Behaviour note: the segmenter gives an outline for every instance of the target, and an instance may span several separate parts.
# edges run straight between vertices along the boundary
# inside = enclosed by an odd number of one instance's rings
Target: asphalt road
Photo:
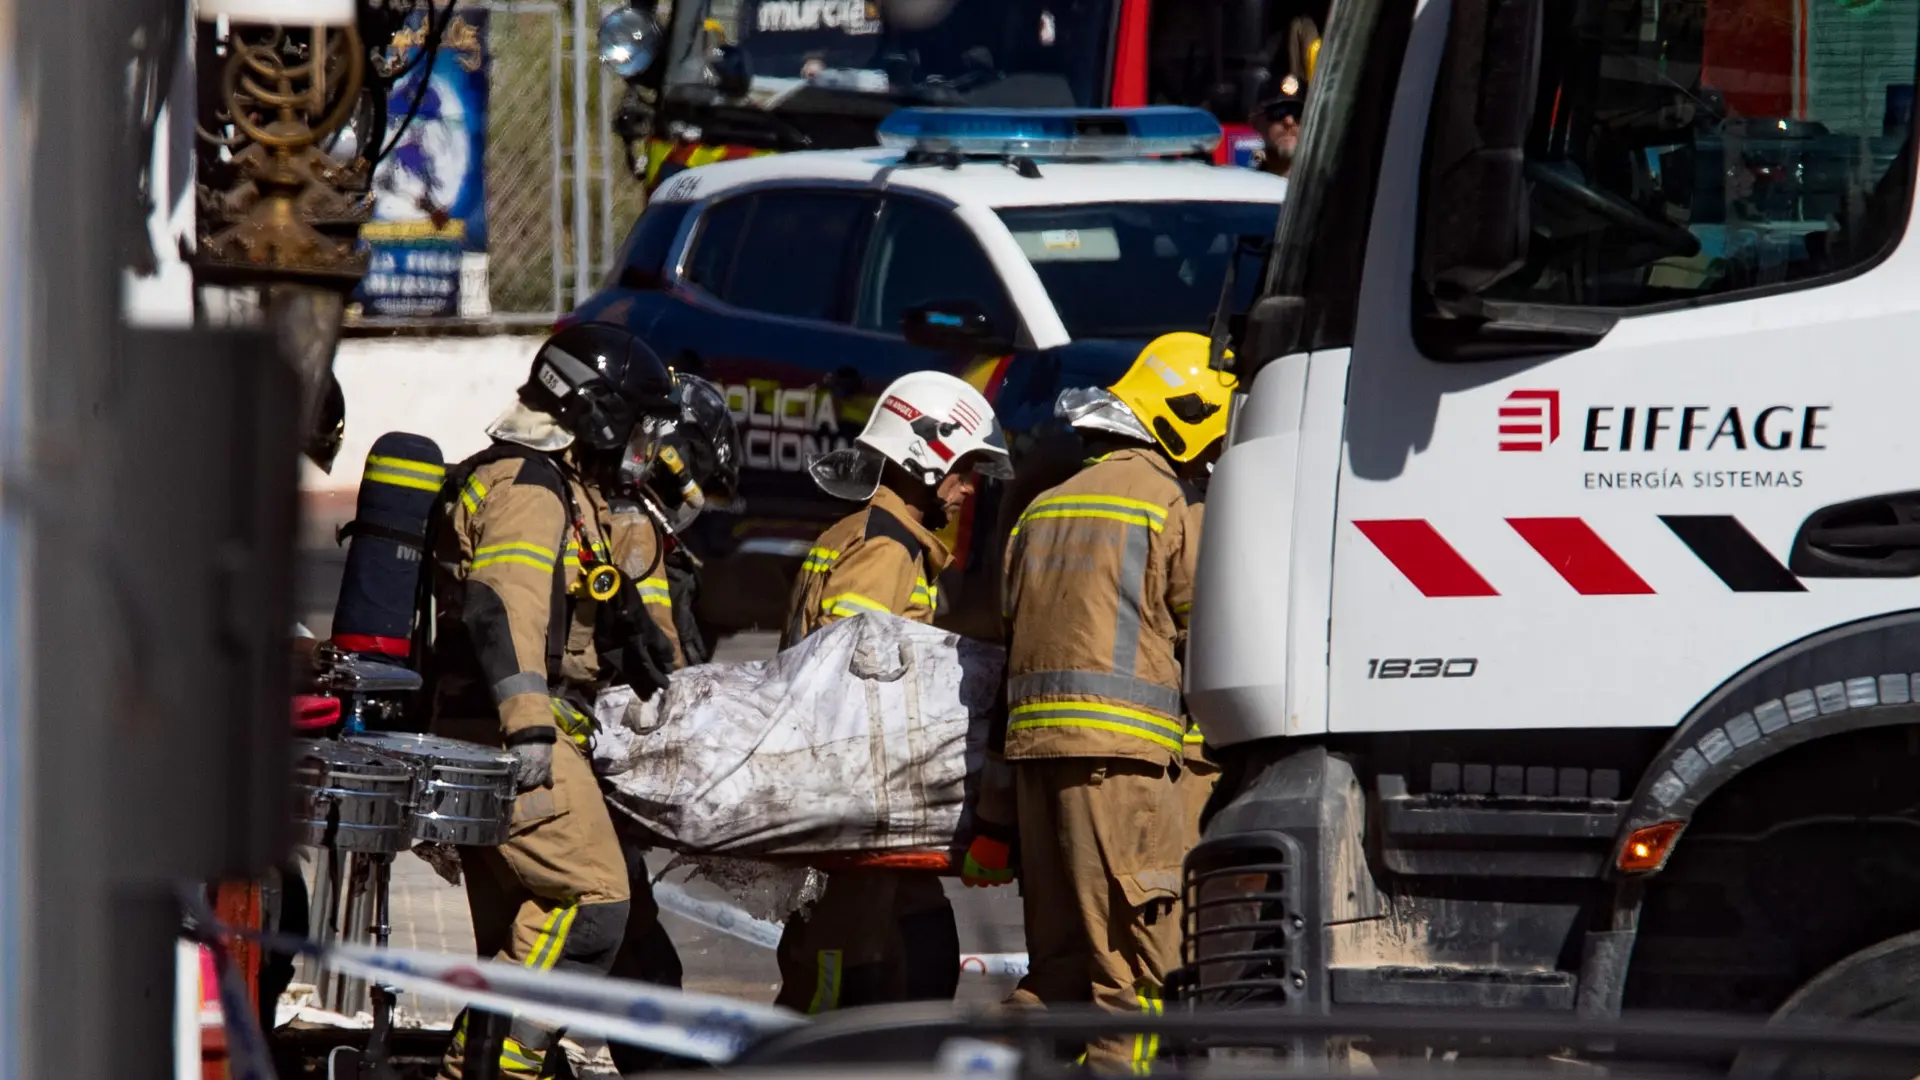
[[[778,974],[771,951],[680,918],[669,913],[662,918],[682,957],[688,988],[770,1002],[778,988]],[[446,952],[467,952],[473,947],[463,891],[442,881],[425,864],[409,855],[398,861],[393,883],[394,945]],[[1019,898],[1014,888],[966,889],[954,878],[945,882],[956,913],[962,950],[969,953],[1023,952],[1025,947]],[[329,547],[304,550],[296,578],[296,611],[302,623],[322,638],[329,632],[332,609],[344,560],[344,550]],[[735,635],[719,643],[715,662],[747,662],[772,656],[778,639],[770,632]],[[998,1000],[1011,989],[1011,980],[964,975],[959,995],[962,1001]],[[451,1010],[430,1001],[405,1003],[421,1021],[434,1025],[451,1020]],[[686,887],[698,897],[728,900],[722,889],[698,879]],[[667,853],[654,854],[655,871],[666,865]]]

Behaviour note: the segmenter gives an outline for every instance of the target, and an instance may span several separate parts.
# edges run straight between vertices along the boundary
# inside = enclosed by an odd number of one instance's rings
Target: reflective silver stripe
[[[502,704],[511,698],[531,693],[547,694],[548,688],[546,675],[536,672],[522,672],[498,681],[491,689],[496,704]]]
[[[1180,725],[1115,711],[1091,702],[1030,704],[1012,711],[1007,729],[1009,733],[1050,728],[1085,728],[1120,733],[1148,740],[1164,747],[1177,754],[1182,752],[1183,729]]]
[[[1182,712],[1180,691],[1128,676],[1106,673],[1073,671],[1041,671],[1015,676],[1008,683],[1008,701],[1017,705],[1028,699],[1044,695],[1086,695],[1128,702],[1153,711],[1176,716]]]
[[[1131,677],[1135,669],[1141,631],[1142,597],[1147,560],[1152,533],[1146,528],[1135,527],[1126,529],[1125,551],[1120,571],[1118,606],[1113,657],[1113,671],[1119,675]]]

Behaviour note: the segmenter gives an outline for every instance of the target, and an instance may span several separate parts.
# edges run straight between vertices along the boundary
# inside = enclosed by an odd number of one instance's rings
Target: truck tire
[[[1803,1022],[1818,1018],[1909,1024],[1920,1021],[1920,932],[1911,932],[1880,942],[1836,962],[1797,989],[1773,1014],[1774,1021],[1788,1019]],[[1906,1080],[1920,1074],[1920,1051],[1854,1056],[1822,1051],[1745,1051],[1736,1058],[1730,1074],[1736,1080],[1790,1080],[1841,1075],[1854,1080]]]

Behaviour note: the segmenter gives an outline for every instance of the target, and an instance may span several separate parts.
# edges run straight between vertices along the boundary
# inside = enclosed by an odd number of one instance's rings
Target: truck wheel
[[[1920,931],[1888,939],[1842,959],[1804,984],[1775,1011],[1772,1018],[1805,1022],[1820,1018],[1906,1024],[1920,1021]],[[1905,1080],[1920,1075],[1920,1050],[1853,1055],[1827,1051],[1745,1051],[1736,1058],[1730,1075],[1736,1080],[1783,1080],[1832,1076],[1866,1080]]]

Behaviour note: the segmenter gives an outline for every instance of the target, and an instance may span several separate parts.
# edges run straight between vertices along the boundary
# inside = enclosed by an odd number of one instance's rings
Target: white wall
[[[534,352],[543,339],[542,335],[486,337],[442,337],[350,338],[342,341],[333,366],[346,400],[345,438],[330,476],[303,459],[302,489],[310,495],[352,492],[357,489],[369,448],[380,435],[397,429],[435,439],[450,464],[487,446],[484,428],[513,402],[516,389],[525,380]]]

